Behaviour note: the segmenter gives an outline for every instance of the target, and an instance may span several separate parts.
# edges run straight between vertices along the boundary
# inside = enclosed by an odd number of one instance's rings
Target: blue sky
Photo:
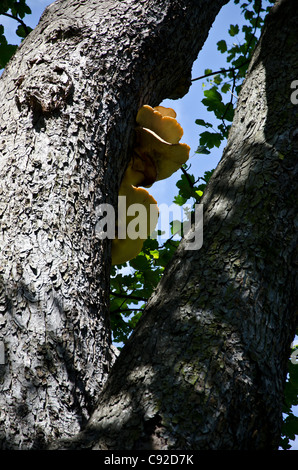
[[[216,123],[201,102],[204,96],[202,87],[203,81],[200,80],[193,83],[187,95],[181,99],[173,101],[166,100],[160,104],[171,107],[177,112],[177,119],[184,130],[184,134],[181,141],[186,143],[191,147],[189,163],[191,163],[191,172],[196,178],[203,175],[205,171],[215,168],[222,155],[223,145],[218,149],[212,150],[211,155],[204,155],[194,154],[199,144],[199,134],[203,129],[195,124],[195,120],[199,118],[203,119],[216,125]],[[193,66],[192,77],[193,78],[203,75],[206,68],[214,70],[218,70],[222,67],[226,67],[224,57],[217,49],[217,42],[222,39],[226,40],[229,47],[233,41],[237,41],[236,37],[233,38],[227,34],[230,24],[239,24],[243,23],[243,17],[241,14],[240,7],[232,2],[227,3],[218,15],[211,30],[204,46]],[[154,184],[149,191],[159,204],[165,203],[169,205],[172,204],[173,198],[177,193],[176,182],[180,177],[180,172],[178,172],[165,181],[161,181]],[[31,7],[32,15],[27,16],[25,20],[27,24],[34,28],[38,22],[40,17],[46,6],[53,2],[51,0],[27,0],[27,4]],[[15,34],[16,25],[14,21],[0,15],[0,23],[4,25],[5,29],[5,34],[9,43],[18,44],[20,39]],[[292,449],[298,449],[298,443],[296,438],[296,442],[292,443]],[[295,407],[295,414],[298,415],[298,407]]]

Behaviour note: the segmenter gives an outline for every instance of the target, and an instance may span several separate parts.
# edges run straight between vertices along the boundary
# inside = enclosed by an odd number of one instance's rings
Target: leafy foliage
[[[32,14],[30,7],[26,4],[26,0],[12,1],[14,0],[1,0],[0,9],[0,15],[2,15],[13,19],[17,21],[18,25],[16,29],[16,35],[23,39],[33,30],[23,22],[23,18],[24,18],[26,14]],[[15,45],[8,44],[7,40],[4,34],[4,28],[2,24],[0,24],[0,69],[4,68],[17,49],[17,46]]]
[[[111,280],[111,296],[110,300],[111,316],[111,325],[113,333],[113,338],[116,343],[125,343],[140,317],[143,309],[148,299],[151,295],[159,282],[165,267],[168,263],[173,255],[177,247],[179,242],[172,239],[167,240],[163,246],[160,246],[157,240],[148,238],[143,245],[143,249],[139,255],[128,263],[121,265],[122,268],[128,265],[128,267],[122,271],[113,266]]]
[[[291,448],[289,441],[294,440],[298,434],[298,417],[294,415],[292,408],[294,406],[298,406],[298,345],[292,348],[292,353],[291,358],[292,358],[289,362],[288,377],[285,388],[285,399],[283,411],[284,415],[284,419],[283,424],[281,441],[280,446],[285,450]],[[296,360],[292,359],[296,357]]]
[[[4,28],[1,24],[0,27],[0,68],[4,68],[7,63],[15,52],[17,48],[17,46],[8,44],[6,38],[4,34]]]

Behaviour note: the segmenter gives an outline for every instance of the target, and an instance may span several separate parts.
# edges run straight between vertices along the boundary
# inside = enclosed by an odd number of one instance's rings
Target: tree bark
[[[119,183],[130,156],[135,118],[138,108],[145,103],[155,106],[165,98],[184,96],[189,86],[191,66],[204,42],[215,16],[226,0],[216,0],[211,3],[204,0],[89,0],[58,0],[47,8],[35,30],[24,41],[2,75],[0,82],[1,175],[0,292],[0,339],[5,344],[5,364],[1,366],[0,422],[1,424],[1,448],[42,448],[52,439],[75,435],[86,422],[106,379],[115,356],[111,342],[108,313],[110,258],[110,241],[97,239],[95,230],[100,203],[116,203]]]
[[[182,242],[132,336],[116,361],[93,414],[85,430],[74,441],[63,443],[63,447],[122,450],[127,449],[234,450],[277,449],[281,431],[283,393],[290,347],[297,324],[296,308],[297,302],[296,268],[297,264],[297,228],[294,223],[297,212],[297,159],[298,155],[297,106],[291,102],[291,83],[298,77],[297,46],[297,6],[295,0],[283,0],[277,2],[267,20],[265,29],[253,58],[238,101],[238,106],[226,149],[204,195],[204,243],[200,251],[187,251],[187,239]]]

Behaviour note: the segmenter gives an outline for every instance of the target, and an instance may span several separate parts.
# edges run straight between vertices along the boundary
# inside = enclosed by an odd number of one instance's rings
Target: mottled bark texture
[[[151,299],[139,324],[113,367],[96,409],[84,432],[69,445],[99,449],[247,449],[276,449],[279,443],[283,391],[291,342],[295,332],[297,299],[297,285],[295,290],[297,231],[295,224],[297,208],[298,106],[291,102],[291,82],[298,78],[297,35],[298,13],[296,0],[286,0],[277,3],[268,19],[265,30],[255,53],[239,98],[235,118],[226,149],[204,196],[204,244],[200,251],[186,251],[187,242],[183,242]]]
[[[130,156],[135,118],[138,108],[144,104],[157,105],[165,98],[182,96],[189,88],[191,66],[206,38],[214,18],[226,0],[58,0],[47,8],[36,28],[23,43],[7,67],[0,80],[0,164],[1,220],[0,243],[0,339],[5,344],[5,364],[0,366],[0,439],[2,448],[42,448],[51,439],[70,436],[78,432],[87,420],[106,379],[115,355],[111,346],[108,312],[110,257],[110,242],[97,239],[95,230],[99,204],[117,201],[119,183]]]

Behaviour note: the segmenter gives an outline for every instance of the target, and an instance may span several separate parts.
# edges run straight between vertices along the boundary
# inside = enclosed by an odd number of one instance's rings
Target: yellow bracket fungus
[[[139,110],[136,118],[135,139],[132,158],[123,177],[119,191],[119,196],[126,196],[125,204],[118,207],[118,233],[112,244],[112,264],[121,264],[135,257],[142,249],[143,243],[154,230],[158,220],[158,212],[157,201],[144,189],[138,187],[140,186],[150,187],[156,181],[167,178],[180,168],[189,158],[190,147],[185,144],[179,143],[184,131],[176,119],[176,114],[173,109],[160,106],[153,108],[145,104]],[[138,235],[136,239],[128,232],[131,225],[139,227]],[[135,221],[135,213],[129,209],[134,209],[134,204],[139,204],[139,215]]]

